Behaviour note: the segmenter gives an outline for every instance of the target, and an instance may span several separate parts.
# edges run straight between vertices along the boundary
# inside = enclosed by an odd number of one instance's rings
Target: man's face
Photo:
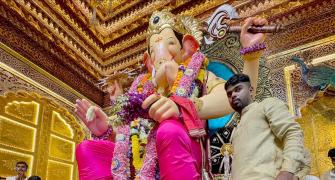
[[[229,86],[226,91],[228,98],[230,104],[233,109],[238,112],[242,111],[243,108],[250,104],[252,99],[251,96],[252,88],[248,82],[242,82],[235,85]]]
[[[25,164],[17,164],[16,167],[16,172],[19,174],[24,174],[27,170],[27,168]]]

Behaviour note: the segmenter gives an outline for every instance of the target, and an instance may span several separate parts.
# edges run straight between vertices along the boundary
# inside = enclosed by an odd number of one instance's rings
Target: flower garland
[[[121,110],[117,113],[118,119],[117,117],[114,124],[119,125],[130,125],[130,132],[126,138],[128,138],[128,142],[127,146],[130,152],[133,159],[132,164],[136,172],[136,179],[140,179],[144,180],[151,179],[158,179],[156,177],[158,169],[157,155],[155,143],[155,128],[152,127],[154,123],[148,123],[152,125],[143,126],[149,133],[149,137],[146,144],[146,132],[142,133],[142,139],[139,129],[140,127],[138,119],[143,119],[141,118],[149,119],[148,110],[142,109],[141,104],[147,97],[155,92],[155,89],[151,80],[151,74],[145,74],[137,83],[137,92],[130,92],[120,96],[116,99],[115,104],[121,104]],[[203,54],[199,52],[197,52],[189,59],[179,65],[177,76],[171,88],[170,92],[179,96],[185,97],[189,97],[192,93],[195,86],[193,81],[201,75],[200,81],[203,82],[204,74],[201,69],[207,60]],[[120,152],[116,152],[113,158],[113,176],[116,172],[120,172],[120,169],[127,169],[130,173],[130,164],[123,163],[119,166],[114,166],[114,159],[117,163],[121,157],[119,158]],[[142,145],[146,145],[146,152],[144,159],[141,157],[140,140]],[[126,150],[127,148],[117,149],[118,145],[126,146],[125,144],[116,143],[116,147],[114,151]],[[127,179],[131,175],[123,173],[122,175],[114,176],[118,179],[117,177],[123,176],[123,179]],[[118,132],[122,134],[124,132]]]
[[[193,90],[192,85],[194,81],[197,77],[202,66],[204,61],[207,61],[204,55],[200,52],[197,52],[193,54],[192,59],[188,64],[179,83],[178,82],[178,86],[175,91],[173,91],[176,95],[181,96],[187,98],[191,96]]]
[[[116,136],[116,141],[114,150],[113,154],[112,167],[112,171],[113,179],[125,179],[125,177],[130,177],[130,171],[129,166],[130,154],[125,153],[123,152],[128,152],[129,148],[129,139],[130,133],[129,126],[124,125],[126,126],[121,126],[117,128],[118,133]]]
[[[134,125],[136,121],[133,121],[131,127],[131,143],[132,147],[133,165],[134,167],[136,172],[138,172],[139,171],[141,167],[143,162],[142,160],[143,160],[140,156],[139,137],[137,127],[134,127]],[[137,126],[136,124],[135,126]]]
[[[142,93],[143,91],[144,86],[149,79],[151,79],[151,74],[148,73],[144,75],[139,84],[137,89],[139,93]]]
[[[176,78],[171,89],[171,93],[177,92],[176,91],[180,81],[184,74],[185,68],[189,63],[191,59],[190,57],[189,59],[188,59],[182,63],[180,63]]]

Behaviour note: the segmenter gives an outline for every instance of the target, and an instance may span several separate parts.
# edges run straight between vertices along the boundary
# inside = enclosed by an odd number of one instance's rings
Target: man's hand
[[[286,171],[282,171],[277,175],[276,180],[294,180],[294,174]]]
[[[88,120],[86,117],[87,112],[91,105],[87,100],[83,99],[81,100],[77,99],[76,102],[75,111],[77,115],[94,135],[99,136],[106,132],[108,128],[108,118],[106,114],[98,107],[92,107],[94,108],[92,113],[95,113],[93,114],[93,118],[92,120]]]
[[[149,106],[150,107],[149,112],[149,116],[153,119],[158,122],[160,122],[174,116],[177,117],[178,117],[180,113],[177,105],[170,99],[156,94],[153,94],[148,97],[145,100],[142,104],[142,108],[146,110]]]
[[[257,44],[263,43],[265,39],[265,34],[263,33],[259,33],[253,34],[255,33],[250,33],[247,31],[249,26],[263,26],[268,24],[268,22],[265,18],[261,18],[251,17],[245,20],[243,25],[242,26],[241,34],[240,35],[240,39],[242,47],[245,48],[250,47]]]

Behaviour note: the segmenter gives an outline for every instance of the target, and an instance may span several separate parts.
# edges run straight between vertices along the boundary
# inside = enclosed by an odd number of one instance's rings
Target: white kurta
[[[286,104],[277,98],[267,98],[260,103],[254,102],[243,109],[240,121],[233,134],[232,141],[233,146],[234,158],[232,165],[232,176],[233,180],[273,180],[280,171],[287,171],[295,174],[298,172],[304,157],[303,152],[303,134],[300,126],[289,112]]]

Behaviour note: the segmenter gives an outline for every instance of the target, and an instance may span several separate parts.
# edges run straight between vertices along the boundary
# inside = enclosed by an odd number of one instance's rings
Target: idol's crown
[[[155,11],[152,15],[149,21],[149,25],[147,35],[147,41],[153,34],[157,34],[160,33],[163,29],[168,28],[170,28],[179,33],[185,35],[185,34],[189,34],[195,37],[199,43],[201,42],[202,38],[202,33],[200,30],[198,21],[192,17],[179,15],[175,15],[170,12],[166,10],[161,10],[163,11]]]

